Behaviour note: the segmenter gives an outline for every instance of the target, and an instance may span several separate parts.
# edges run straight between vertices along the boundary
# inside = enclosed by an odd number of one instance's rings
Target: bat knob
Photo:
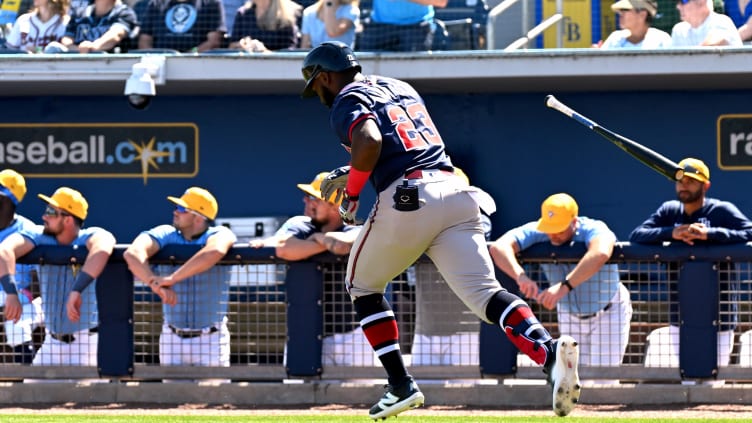
[[[679,181],[683,178],[684,174],[684,170],[682,169],[676,169],[675,176],[674,174],[676,182],[677,181]]]

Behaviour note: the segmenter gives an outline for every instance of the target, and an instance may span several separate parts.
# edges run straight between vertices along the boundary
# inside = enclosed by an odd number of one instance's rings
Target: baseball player
[[[384,297],[386,285],[424,253],[432,259],[446,281],[469,308],[483,320],[500,325],[513,343],[547,371],[554,388],[553,410],[560,415],[568,414],[579,397],[580,388],[577,373],[578,349],[573,337],[564,337],[554,341],[523,300],[503,289],[494,276],[493,264],[484,239],[479,206],[492,213],[495,206],[489,195],[466,184],[456,175],[439,133],[433,123],[419,94],[407,83],[387,77],[362,75],[360,65],[352,50],[343,43],[326,42],[311,50],[304,59],[302,70],[305,81],[302,97],[318,97],[330,110],[330,125],[351,157],[351,165],[337,168],[322,182],[321,191],[325,198],[336,192],[343,197],[339,212],[345,222],[354,222],[360,194],[369,179],[378,194],[373,208],[352,248],[348,263],[345,282],[365,335],[386,370],[388,381],[385,394],[368,412],[373,419],[390,417],[423,404],[424,396],[405,367],[400,350],[398,328],[391,306]]]
[[[361,226],[344,224],[338,210],[339,203],[335,193],[325,200],[320,193],[321,182],[328,176],[329,172],[320,172],[309,184],[296,184],[305,194],[303,198],[305,206],[303,215],[289,218],[273,236],[262,241],[251,241],[251,247],[273,246],[277,257],[290,261],[304,260],[323,252],[329,252],[336,255],[348,255]],[[322,365],[327,366],[376,366],[373,352],[365,340],[359,326],[352,319],[352,306],[346,292],[341,289],[342,280],[336,276],[335,267],[341,270],[341,264],[320,264],[326,269],[323,290],[324,337],[322,341]]]
[[[630,242],[650,244],[658,244],[665,242],[705,245],[752,242],[752,221],[731,202],[707,197],[707,192],[711,185],[709,167],[702,161],[695,158],[685,158],[678,164],[684,171],[684,177],[675,184],[676,200],[666,201],[646,220],[634,229],[630,236]],[[718,271],[719,275],[729,275],[720,277],[720,314],[718,327],[717,362],[718,366],[725,366],[729,364],[734,342],[734,331],[738,322],[738,310],[739,272],[734,270],[734,264],[729,262],[720,262]],[[679,346],[678,293],[674,290],[671,294],[670,326],[656,329],[648,335],[649,344],[646,353],[646,366],[679,366]]]
[[[60,265],[39,266],[39,282],[43,300],[46,330],[45,341],[34,358],[32,365],[56,365],[97,366],[98,318],[96,286],[92,284],[103,271],[112,252],[116,241],[111,233],[99,227],[82,228],[88,213],[88,203],[80,192],[67,187],[60,187],[52,196],[38,195],[47,205],[43,215],[44,226],[38,225],[11,235],[0,244],[0,282],[7,294],[12,291],[15,279],[11,270],[15,269],[16,259],[40,245],[67,245],[87,248],[88,253],[83,265],[64,266]],[[6,319],[19,321],[22,309],[17,296],[9,294],[6,299],[5,312]]]
[[[491,256],[502,271],[515,280],[524,296],[536,300],[548,309],[557,308],[558,323],[561,332],[570,334],[579,340],[581,362],[589,366],[621,366],[629,338],[631,316],[633,312],[629,293],[626,287],[620,282],[617,264],[606,264],[611,256],[616,239],[614,233],[601,221],[578,215],[578,204],[569,194],[560,193],[549,196],[542,204],[540,219],[508,231],[490,246]],[[537,244],[549,242],[556,246],[579,242],[585,243],[587,251],[577,263],[544,263],[540,265],[550,287],[540,292],[538,285],[539,281],[532,280],[517,260],[517,253]]]
[[[217,201],[209,191],[198,187],[189,187],[180,198],[168,196],[168,200],[175,204],[172,225],[161,225],[141,233],[126,250],[124,257],[130,269],[137,278],[147,283],[162,300],[164,321],[160,341],[160,364],[165,365],[182,365],[230,367],[230,335],[226,317],[229,298],[230,266],[214,266],[225,256],[236,240],[235,234],[227,227],[213,225],[219,209]],[[203,247],[182,265],[157,265],[153,270],[147,260],[167,245],[195,245]]]
[[[36,266],[18,264],[16,268],[16,285],[11,287],[8,295],[15,295],[22,307],[22,312],[19,321],[15,323],[9,319],[4,322],[4,326],[7,345],[13,349],[14,354],[13,358],[16,363],[31,364],[34,354],[32,339],[33,330],[43,323],[43,315],[40,297],[34,298],[30,289],[32,274],[36,274]],[[0,241],[14,233],[32,228],[34,224],[28,219],[15,213],[17,205],[22,201],[26,193],[26,186],[24,177],[13,170],[7,169],[0,172],[0,228]],[[5,304],[5,291],[0,289],[0,303]]]

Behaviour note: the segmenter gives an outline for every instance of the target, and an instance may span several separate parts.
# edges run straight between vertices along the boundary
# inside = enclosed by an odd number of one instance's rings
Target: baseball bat
[[[636,159],[662,175],[673,181],[682,179],[684,172],[678,164],[653,150],[643,145],[611,131],[575,111],[561,102],[552,95],[546,95],[546,106],[560,112],[592,130],[611,142],[624,151]]]

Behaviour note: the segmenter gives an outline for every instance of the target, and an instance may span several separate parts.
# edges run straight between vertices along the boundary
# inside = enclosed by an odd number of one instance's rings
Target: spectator
[[[535,300],[547,309],[557,308],[558,325],[561,333],[570,333],[580,340],[580,363],[591,366],[621,366],[629,338],[630,322],[633,311],[629,292],[619,279],[618,265],[606,263],[611,257],[616,237],[604,222],[578,215],[578,204],[569,194],[560,193],[549,196],[542,204],[540,219],[508,231],[491,245],[490,251],[496,265],[517,283],[522,294],[526,297]],[[536,244],[545,242],[558,246],[579,242],[586,244],[587,251],[577,263],[541,263],[541,268],[550,285],[546,290],[539,290],[539,281],[532,280],[517,260],[516,254]]]
[[[348,255],[353,243],[360,230],[360,226],[345,225],[338,211],[339,203],[332,195],[326,202],[322,197],[320,190],[321,181],[330,173],[323,172],[318,174],[310,184],[300,184],[296,185],[307,194],[302,198],[305,204],[304,215],[289,218],[273,236],[264,240],[255,240],[250,243],[252,247],[274,246],[276,256],[289,261],[305,260],[320,253],[327,252],[337,255]],[[324,331],[326,335],[323,340],[322,357],[322,365],[354,366],[374,366],[376,362],[372,351],[365,339],[354,314],[350,299],[341,280],[325,280],[323,294]],[[321,264],[328,267],[327,275],[340,276],[343,272],[335,273],[331,264]]]
[[[170,49],[182,52],[202,52],[221,47],[226,29],[223,4],[220,0],[150,0],[145,12],[145,16],[141,17],[141,26],[138,41],[138,49]]]
[[[644,222],[632,231],[629,242],[655,244],[666,242],[683,242],[689,245],[740,243],[752,241],[752,223],[733,203],[706,197],[707,191],[710,187],[710,169],[700,160],[693,158],[686,158],[678,164],[684,171],[684,177],[674,185],[678,199],[665,202]],[[678,366],[679,329],[678,324],[678,294],[672,291],[671,299],[670,327],[655,330],[648,335],[649,343],[646,355],[646,366]],[[729,364],[731,350],[733,346],[734,330],[738,319],[736,306],[738,286],[738,281],[722,280],[720,284],[720,324],[718,328],[718,366],[724,366]],[[720,263],[719,274],[733,274],[732,263]]]
[[[63,245],[87,248],[88,254],[83,265],[44,265],[39,267],[39,282],[43,300],[46,330],[45,340],[33,361],[33,365],[54,365],[97,366],[98,314],[96,294],[96,285],[90,286],[103,271],[115,246],[115,238],[110,232],[98,227],[82,228],[88,213],[88,203],[80,192],[67,187],[61,187],[50,197],[38,194],[47,205],[43,216],[44,226],[36,226],[9,236],[0,245],[0,280],[6,293],[13,293],[15,281],[11,269],[15,268],[17,258],[26,254],[39,245]],[[8,294],[5,305],[5,318],[17,322],[21,316],[22,309],[17,296]]]
[[[728,16],[714,12],[712,0],[679,0],[676,7],[679,11],[682,21],[673,26],[671,37],[673,47],[712,46],[724,46],[739,47],[743,45],[736,27]]]
[[[657,14],[657,4],[655,0],[620,0],[611,5],[611,9],[617,13],[620,30],[616,30],[610,34],[600,48],[605,49],[620,49],[624,48],[635,49],[652,49],[668,47],[671,45],[671,36],[664,31],[650,27]]]
[[[68,14],[69,0],[34,0],[34,9],[18,17],[6,38],[6,47],[10,49],[27,51],[33,53],[42,52],[47,45],[54,41],[59,41],[63,36],[70,18]]]
[[[17,323],[7,319],[4,324],[6,343],[13,349],[14,355],[13,359],[15,363],[31,364],[35,353],[32,336],[34,329],[43,323],[43,317],[41,301],[40,297],[34,298],[31,290],[32,276],[37,274],[35,266],[18,264],[16,268],[16,286],[11,289],[7,295],[15,295],[22,308],[21,317]],[[26,193],[26,185],[23,176],[12,170],[6,169],[0,172],[0,228],[0,241],[15,233],[32,229],[35,225],[28,219],[15,213],[17,206],[23,199]],[[5,291],[0,289],[0,303],[5,304]],[[15,288],[16,294],[12,294]]]
[[[433,39],[435,30],[434,13],[434,7],[446,7],[448,0],[374,0],[370,21],[364,24],[363,31],[356,47],[363,51],[424,51],[433,49]]]
[[[136,35],[138,24],[136,13],[131,7],[119,0],[95,0],[94,4],[87,6],[81,15],[73,15],[66,29],[65,34],[60,43],[56,43],[60,51],[76,51],[80,53],[101,52],[113,52],[117,48],[124,47],[122,51],[128,51],[130,39]],[[52,45],[47,48],[47,52],[51,52]]]
[[[230,266],[215,266],[227,253],[236,241],[236,237],[228,227],[213,225],[218,212],[217,200],[204,188],[189,187],[180,198],[169,196],[168,200],[176,205],[173,215],[172,225],[159,225],[138,235],[123,255],[129,268],[138,279],[146,283],[163,300],[163,315],[164,319],[160,340],[159,356],[161,364],[167,366],[180,365],[226,367],[230,366],[230,335],[226,318],[229,296]],[[149,259],[168,245],[193,245],[202,248],[182,265],[165,264],[151,267]]]
[[[246,2],[237,12],[231,34],[229,47],[250,52],[267,52],[276,50],[295,49],[299,44],[298,17],[301,12],[301,6],[291,0],[257,0]]]
[[[320,0],[303,10],[301,48],[308,49],[316,46],[325,41],[340,41],[354,49],[356,28],[359,24],[360,9],[358,8],[359,0]]]

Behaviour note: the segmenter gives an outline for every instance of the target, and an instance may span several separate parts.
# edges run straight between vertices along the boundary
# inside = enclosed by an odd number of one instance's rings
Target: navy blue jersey
[[[141,27],[141,33],[153,36],[153,48],[162,49],[172,49],[185,52],[190,50],[207,40],[208,32],[226,32],[223,3],[219,0],[190,0],[186,1],[172,0],[151,0],[147,8]]]
[[[686,214],[682,203],[676,200],[667,201],[641,225],[634,229],[630,236],[630,241],[637,243],[659,243],[664,241],[679,242],[673,239],[672,232],[675,227],[685,224],[702,223],[708,228],[707,240],[694,240],[696,245],[707,245],[727,243],[739,243],[752,241],[752,222],[732,203],[711,198],[706,198],[702,207],[690,215]],[[721,323],[718,330],[729,330],[734,329],[738,320],[737,311],[740,272],[736,271],[734,263],[720,262],[718,265],[720,282],[719,307]],[[669,295],[670,303],[670,311],[669,318],[672,325],[679,325],[678,290],[671,290]]]
[[[370,180],[377,192],[381,192],[397,179],[416,169],[438,169],[453,170],[452,163],[446,154],[443,141],[432,121],[419,94],[408,83],[387,77],[371,75],[362,81],[354,82],[344,87],[335,99],[331,109],[330,124],[344,146],[350,148],[352,129],[365,119],[373,119],[379,127],[382,137],[381,153],[371,175]]]
[[[702,223],[708,228],[707,241],[695,240],[696,244],[732,243],[752,241],[752,222],[732,203],[711,198],[706,198],[702,207],[691,215],[687,215],[682,204],[676,200],[667,201],[641,225],[634,229],[630,236],[630,241],[640,243],[657,243],[665,241],[674,241],[672,234],[674,228],[683,224]]]
[[[127,34],[125,39],[133,36],[134,31],[138,24],[135,11],[127,5],[123,3],[116,3],[108,14],[103,16],[96,16],[94,5],[87,6],[81,15],[74,15],[67,26],[65,35],[73,39],[75,44],[79,44],[84,41],[94,41],[100,38],[113,27],[122,27]]]

